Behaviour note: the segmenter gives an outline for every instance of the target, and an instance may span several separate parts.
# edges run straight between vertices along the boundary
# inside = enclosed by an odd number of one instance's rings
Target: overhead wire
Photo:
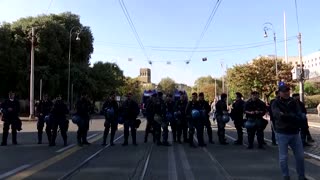
[[[149,59],[149,58],[147,54],[146,50],[143,44],[137,31],[131,18],[129,13],[123,0],[119,0],[119,2],[123,12],[124,13],[126,18],[133,33],[140,47],[147,59],[148,61]]]
[[[189,60],[191,60],[198,47],[210,25],[212,21],[212,20],[216,13],[220,5],[223,0],[217,0],[213,9],[211,12],[211,13],[203,30],[201,33],[200,37],[196,42],[196,44],[189,58]]]

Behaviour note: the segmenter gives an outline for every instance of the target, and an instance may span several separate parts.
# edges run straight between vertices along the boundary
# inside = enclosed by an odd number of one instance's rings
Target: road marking
[[[180,158],[183,168],[184,173],[186,180],[195,180],[195,178],[190,166],[190,165],[185,152],[182,145],[179,144],[178,147]]]
[[[152,144],[150,149],[145,163],[144,166],[142,173],[140,177],[140,180],[144,180],[145,176],[148,166],[150,158],[150,156],[152,152],[154,144]]]
[[[167,179],[172,180],[178,180],[178,178],[176,166],[176,162],[174,154],[174,146],[173,144],[170,148],[169,146],[168,155],[168,168],[169,178]],[[172,135],[170,132],[170,137],[172,140]]]
[[[23,179],[29,177],[38,172],[60,161],[71,155],[81,149],[82,149],[82,147],[76,146],[68,150],[63,153],[57,155],[49,159],[29,168],[27,168],[24,171],[20,172],[9,178],[7,179],[10,180]],[[93,143],[97,141],[102,138],[102,135],[98,135],[89,142]]]
[[[320,124],[318,123],[310,123],[309,121],[308,125],[312,127],[319,128],[320,128]]]
[[[312,180],[316,180],[316,179],[308,175],[304,175],[309,179]],[[226,134],[224,135],[232,140],[237,140],[231,136],[230,136]],[[291,167],[287,167],[293,172],[297,171],[293,168]],[[277,161],[279,160],[274,159],[276,158],[271,158],[272,160]],[[242,144],[245,146],[247,146],[247,144],[245,143]],[[292,153],[291,156],[293,156]]]
[[[23,170],[31,166],[31,164],[27,164],[22,166],[21,166],[17,168],[7,172],[1,175],[0,174],[0,179],[4,179]]]
[[[86,159],[81,163],[70,171],[63,176],[58,179],[58,180],[62,180],[67,179],[75,172],[81,168],[91,160],[99,154],[104,150],[109,147],[110,147],[110,144],[109,144],[105,146],[92,155]],[[124,136],[125,135],[122,135],[118,137],[113,141],[115,142]]]
[[[56,153],[59,153],[64,151],[75,146],[77,144],[74,143],[72,144],[71,144],[56,151]],[[89,140],[98,135],[98,133],[94,133],[96,134],[92,134],[92,135],[87,137],[88,141]]]

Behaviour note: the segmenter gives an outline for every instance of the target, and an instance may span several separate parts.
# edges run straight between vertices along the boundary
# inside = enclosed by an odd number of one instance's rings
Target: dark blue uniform
[[[183,136],[184,142],[188,142],[188,125],[185,112],[186,108],[188,102],[185,100],[178,100],[175,105],[175,112],[179,112],[179,117],[177,117],[177,141],[180,142],[181,142],[181,137],[183,133]]]
[[[76,110],[77,110],[76,114],[80,117],[80,121],[77,125],[78,127],[77,136],[77,140],[79,145],[86,144],[90,144],[87,140],[87,135],[89,128],[90,114],[92,110],[92,106],[90,102],[85,98],[81,98],[77,103],[76,106]]]
[[[103,105],[102,109],[105,113],[105,120],[104,127],[105,127],[103,139],[103,145],[106,145],[106,140],[111,127],[111,134],[110,141],[110,145],[113,145],[114,143],[114,139],[118,124],[117,121],[119,113],[119,109],[118,104],[115,100],[107,100]],[[106,111],[109,109],[113,109],[114,113],[113,115],[108,115]]]
[[[164,125],[165,121],[166,111],[165,107],[165,103],[162,98],[163,97],[157,97],[154,104],[153,103],[154,115],[154,124],[153,122],[154,134],[156,139],[156,143],[159,145],[161,145],[161,127]]]
[[[12,139],[12,143],[15,144],[17,144],[17,130],[21,130],[21,121],[19,118],[20,107],[19,103],[16,99],[12,100],[8,100],[10,99],[4,101],[1,105],[2,112],[3,114],[2,121],[4,122],[3,127],[3,132],[2,141],[1,145],[3,146],[7,145],[7,140],[9,132],[10,126],[11,126]]]
[[[208,138],[210,143],[213,143],[212,130],[211,123],[209,119],[209,114],[211,110],[211,108],[208,102],[204,100],[199,100],[200,107],[202,112],[201,115],[203,126],[206,127],[207,131]]]
[[[215,116],[217,120],[218,130],[217,134],[218,134],[220,144],[224,144],[222,145],[229,144],[226,142],[225,135],[225,127],[226,123],[222,121],[222,117],[224,114],[224,113],[228,112],[227,105],[226,101],[224,100],[220,100],[216,103],[215,107],[216,106]]]
[[[188,122],[189,130],[189,142],[191,146],[194,146],[193,138],[194,132],[195,134],[195,129],[197,129],[197,135],[199,146],[204,146],[203,133],[203,123],[201,122],[201,118],[194,119],[192,116],[192,110],[196,110],[201,111],[201,107],[200,106],[199,101],[189,101],[186,108],[186,117]]]
[[[50,121],[48,123],[47,121],[48,132],[47,130],[48,139],[50,139],[49,144],[49,146],[55,146],[55,139],[56,141],[58,127],[60,128],[60,132],[64,142],[64,146],[68,145],[67,144],[67,133],[69,125],[69,121],[67,120],[66,116],[68,113],[69,112],[66,104],[61,100],[57,100],[54,104],[53,107],[51,114],[52,112],[52,117]]]
[[[244,124],[243,116],[244,114],[244,106],[245,102],[241,99],[237,99],[232,105],[232,108],[230,116],[234,122],[235,127],[237,131],[238,138],[235,142],[235,144],[237,144],[242,145],[243,143],[243,128],[242,128]]]
[[[121,112],[124,119],[124,141],[123,145],[128,145],[129,132],[129,128],[131,129],[132,143],[135,145],[137,145],[136,138],[136,131],[135,122],[138,115],[139,115],[140,109],[138,105],[135,101],[130,99],[123,102],[121,109]]]
[[[174,142],[176,142],[177,131],[176,126],[176,121],[174,119],[174,102],[172,101],[168,101],[165,103],[166,119],[163,125],[163,142],[164,144],[168,144],[168,134],[169,132],[168,128],[169,122],[172,130],[173,138]],[[170,119],[168,119],[169,117],[170,115]]]
[[[146,143],[148,141],[148,137],[149,133],[152,133],[153,137],[153,142],[157,141],[156,140],[155,138],[153,126],[154,122],[154,117],[155,113],[154,115],[153,103],[155,103],[155,101],[156,97],[152,97],[149,99],[148,100],[146,104],[146,113],[147,125],[146,125],[144,141]]]
[[[38,136],[38,144],[42,144],[42,138],[43,130],[45,122],[45,117],[51,112],[53,105],[52,101],[48,100],[46,101],[42,100],[44,101],[40,101],[40,102],[37,106],[37,110],[38,120],[37,124]],[[50,131],[49,130],[48,126],[47,128],[46,126],[46,132]],[[48,137],[48,141],[50,142],[49,135]],[[48,133],[47,134],[48,136]]]

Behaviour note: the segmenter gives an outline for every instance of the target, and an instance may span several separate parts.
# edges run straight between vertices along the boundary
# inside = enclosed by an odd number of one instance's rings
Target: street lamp
[[[78,29],[75,32],[77,36],[76,35],[76,40],[79,41],[80,39],[80,37],[79,36],[82,30],[83,29],[78,26],[75,26],[71,28],[69,35],[69,49],[68,66],[68,86],[67,90],[68,88],[67,97],[67,103],[69,106],[69,110],[71,109],[70,96],[70,75],[71,59],[71,46],[73,30]]]
[[[263,31],[264,29],[264,38],[267,38],[268,36],[268,31],[273,31],[274,46],[275,50],[275,62],[276,74],[277,80],[278,78],[278,69],[277,54],[277,48],[276,43],[277,45],[276,38],[276,34],[273,27],[272,23],[268,22],[267,22],[263,24],[264,26]]]

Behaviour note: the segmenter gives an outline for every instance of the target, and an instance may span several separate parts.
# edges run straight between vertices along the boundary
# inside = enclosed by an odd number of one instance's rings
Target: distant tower
[[[151,83],[151,70],[148,68],[140,68],[140,72],[139,79],[142,83]]]

